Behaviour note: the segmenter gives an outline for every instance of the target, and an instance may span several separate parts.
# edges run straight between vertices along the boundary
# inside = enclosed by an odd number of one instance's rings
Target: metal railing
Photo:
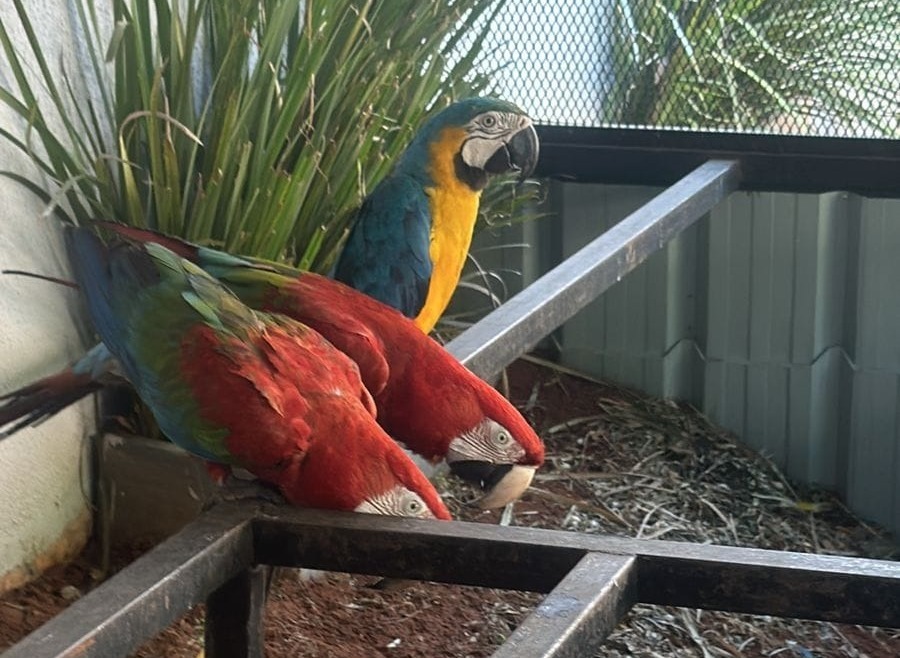
[[[613,537],[457,522],[436,523],[367,515],[319,512],[242,503],[218,505],[126,568],[3,654],[7,658],[123,656],[197,604],[206,601],[206,652],[207,658],[262,657],[262,616],[264,577],[257,565],[294,566],[487,587],[549,593],[494,655],[520,658],[582,656],[601,643],[632,605],[640,602],[900,628],[900,563],[885,561]],[[741,175],[737,160],[706,162],[451,342],[448,349],[480,376],[490,377],[531,347],[739,187]]]
[[[262,655],[260,614],[264,579],[255,564],[307,567],[549,594],[494,655],[519,657],[582,656],[599,644],[634,603],[651,603],[892,627],[900,626],[900,563],[875,560],[601,536],[550,530],[493,526],[475,523],[426,521],[236,503],[217,506],[146,554],[5,653],[5,658],[108,656],[124,655],[200,602],[207,601],[206,656],[213,658]]]

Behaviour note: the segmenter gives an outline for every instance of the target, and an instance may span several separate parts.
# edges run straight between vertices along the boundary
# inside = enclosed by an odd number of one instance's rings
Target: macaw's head
[[[386,442],[383,454],[370,467],[376,471],[375,478],[369,480],[374,485],[366,495],[365,499],[353,509],[358,512],[387,515],[448,520],[452,518],[441,498],[430,481],[396,442],[385,435]],[[375,484],[376,479],[381,481]]]
[[[319,405],[315,418],[307,417],[319,438],[311,443],[301,459],[283,469],[278,479],[279,489],[288,501],[298,506],[428,519],[451,520],[450,513],[432,484],[404,451],[378,425],[372,416],[365,412],[359,404],[338,399]]]
[[[512,103],[495,98],[477,97],[456,102],[431,117],[421,128],[407,150],[399,166],[414,174],[416,170],[428,174],[433,184],[443,184],[451,176],[476,192],[484,189],[491,174],[516,173],[521,181],[533,173],[539,155],[539,143],[532,121],[522,110]]]
[[[537,468],[544,462],[544,445],[533,429],[512,404],[489,385],[485,384],[479,393],[483,416],[474,426],[458,435],[450,443],[446,460],[452,472],[462,478],[477,484],[484,489],[485,494],[478,502],[479,506],[485,509],[501,507],[517,499],[528,488]]]

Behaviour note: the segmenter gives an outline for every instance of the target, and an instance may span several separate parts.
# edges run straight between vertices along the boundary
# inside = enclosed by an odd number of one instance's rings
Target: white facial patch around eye
[[[401,485],[396,485],[392,489],[367,499],[355,508],[354,512],[392,516],[402,516],[414,518],[434,518],[434,516],[422,498],[414,492]]]
[[[484,169],[487,163],[498,149],[503,146],[504,142],[495,138],[479,136],[473,136],[466,139],[463,145],[460,153],[463,161],[466,165],[475,169]]]
[[[385,515],[385,513],[382,509],[382,507],[378,498],[372,498],[364,501],[353,510],[359,513]]]
[[[449,445],[448,456],[448,461],[474,460],[479,461],[487,461],[495,463],[513,463],[524,457],[525,453],[524,449],[503,426],[489,418],[485,418],[480,423],[470,430],[453,439]]]
[[[461,150],[462,159],[468,166],[482,170],[497,150],[522,129],[531,124],[531,119],[527,116],[506,112],[490,111],[477,116],[466,127],[467,137]]]
[[[466,131],[470,136],[487,138],[503,136],[507,139],[524,128],[531,124],[531,119],[524,115],[507,112],[491,111],[479,115],[466,125]]]
[[[490,437],[493,449],[498,453],[503,455],[510,461],[515,462],[525,456],[525,450],[513,437],[509,431],[498,423],[491,421],[493,424]]]

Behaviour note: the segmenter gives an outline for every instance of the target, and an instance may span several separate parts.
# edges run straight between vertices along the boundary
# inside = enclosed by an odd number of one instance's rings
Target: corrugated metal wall
[[[856,511],[900,533],[900,200],[872,200],[841,193],[810,195],[738,193],[658,253],[564,326],[559,333],[562,361],[572,367],[658,395],[687,400],[785,468],[791,477],[840,490]],[[554,183],[548,200],[556,217],[514,229],[500,240],[528,240],[533,248],[525,252],[525,284],[654,196],[656,189]]]

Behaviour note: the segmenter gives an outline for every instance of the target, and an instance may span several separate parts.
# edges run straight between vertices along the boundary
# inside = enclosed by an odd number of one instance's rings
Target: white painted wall
[[[0,442],[0,560],[0,591],[15,585],[47,566],[66,558],[80,550],[90,531],[88,435],[94,427],[91,401],[57,415],[54,419]],[[0,394],[56,371],[82,354],[85,345],[79,330],[79,301],[74,291],[47,283],[0,274]],[[0,268],[11,268],[67,276],[67,265],[57,220],[42,217],[43,203],[17,183],[0,177]],[[59,68],[60,62],[76,71],[69,4],[64,0],[30,0],[26,3],[49,61]],[[41,179],[27,157],[0,138],[0,170],[14,171],[40,183]],[[0,19],[18,43],[25,43],[12,2],[0,2]],[[0,126],[16,134],[23,134],[25,123],[0,103]],[[6,57],[0,58],[0,85],[8,89],[13,85]]]

